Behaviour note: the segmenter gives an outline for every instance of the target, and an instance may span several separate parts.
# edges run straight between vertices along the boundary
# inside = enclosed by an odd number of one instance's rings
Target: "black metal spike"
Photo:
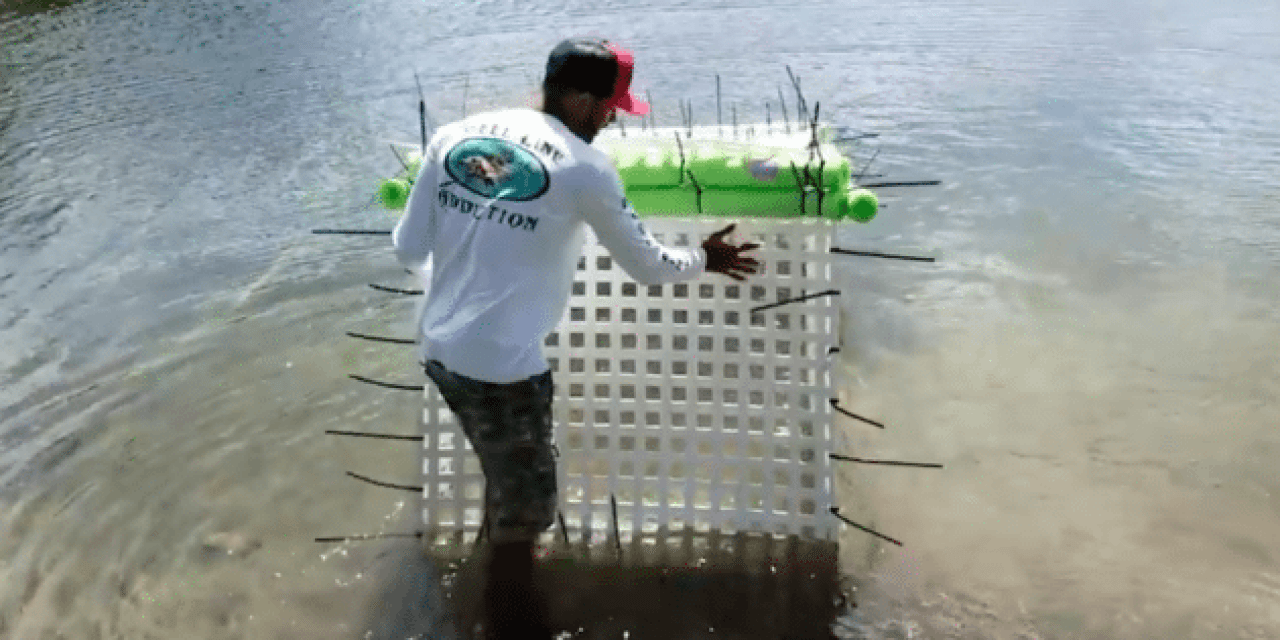
[[[418,343],[413,339],[396,338],[357,333],[348,330],[345,334],[351,337],[372,341],[399,344],[408,344],[410,345]]]
[[[376,290],[391,293],[406,295],[420,295],[424,293],[424,290],[414,289],[401,289],[389,287],[372,283],[370,283],[369,287]]]
[[[416,436],[389,434],[332,430],[326,430],[324,434],[367,438],[424,442],[424,436]]]
[[[409,173],[409,167],[405,160],[395,148],[394,144],[389,145],[393,154],[397,159],[406,173]]]
[[[848,411],[839,406],[838,400],[835,398],[830,398],[830,403],[837,411],[847,416],[882,429],[886,428],[883,424],[858,415]]]
[[[852,178],[856,183],[856,181],[862,178],[878,155],[881,149],[877,148],[865,165],[861,171]]]
[[[335,235],[368,235],[389,236],[392,232],[389,230],[361,230],[339,229],[313,229],[312,234]]]
[[[782,306],[806,301],[815,298],[841,294],[837,289],[830,289],[821,292],[805,295],[760,306],[750,309],[750,313],[757,313],[766,310]]]
[[[784,118],[785,128],[785,132],[789,134],[789,117],[786,109],[785,98],[780,86],[778,86],[778,95],[781,107],[780,110]]]
[[[835,453],[828,453],[829,458],[836,460],[869,464],[875,464],[891,466],[900,466],[926,468],[943,468],[943,464],[931,463],[921,463],[883,460],[872,460],[847,456]]]
[[[911,261],[930,262],[935,262],[935,258],[931,257],[913,256],[902,255],[868,251],[852,250],[833,247],[828,252],[846,255],[869,257],[874,257],[903,260]]]
[[[854,527],[882,539],[901,547],[904,543],[889,537],[863,526],[853,522],[839,513],[839,508],[831,505],[830,512],[846,524]]]
[[[717,126],[722,128],[721,90],[721,83],[719,74],[716,74],[716,92],[717,114]]]
[[[368,384],[396,390],[419,391],[423,391],[426,387],[422,385],[406,385],[386,382],[375,380],[354,374],[348,374],[348,377]]]
[[[346,475],[376,486],[415,492],[423,492],[423,486],[419,485],[405,485],[379,481],[347,470]]]

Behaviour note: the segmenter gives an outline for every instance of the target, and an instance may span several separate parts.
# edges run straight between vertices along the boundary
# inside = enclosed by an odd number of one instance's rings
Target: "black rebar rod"
[[[892,466],[921,467],[919,468],[943,468],[943,464],[933,463],[921,463],[883,460],[872,460],[852,457],[834,453],[828,453],[829,457],[836,460],[869,464],[876,464]]]
[[[803,96],[800,87],[800,76],[796,76],[796,86],[798,105],[799,108],[798,119],[805,120],[809,119],[808,113],[807,102]]]
[[[425,96],[421,86],[421,84],[416,71],[415,72],[415,81],[417,85],[420,101],[423,106],[422,110],[431,129],[436,129],[436,123],[434,119],[425,108]]]
[[[407,295],[420,295],[424,293],[424,290],[410,289],[399,289],[371,283],[368,285],[375,290],[386,292]]]
[[[395,148],[394,144],[390,144],[389,146],[392,152],[400,163],[407,174],[409,173],[409,167],[404,159]]]
[[[423,486],[404,485],[379,481],[347,470],[347,475],[357,479],[380,487],[396,489],[415,492],[423,492]]]
[[[818,112],[820,108],[820,102],[816,102],[814,116],[810,121],[811,135],[810,147],[816,150],[819,146],[817,131],[818,127]]]
[[[812,120],[812,149],[819,159],[817,184],[818,216],[822,216],[822,210],[825,194],[824,185],[825,159],[821,151],[821,146],[818,141],[817,134],[819,117],[820,101],[815,103],[815,108]]]
[[[422,158],[426,157],[427,136],[426,133],[426,111],[425,98],[417,71],[415,69],[415,81],[420,99],[419,104],[420,126],[421,148]]]
[[[717,126],[722,128],[721,89],[721,82],[719,74],[716,74],[716,89],[717,111]]]
[[[347,330],[346,335],[352,337],[371,341],[398,344],[416,344],[416,340],[412,339],[377,336],[367,334],[363,334]]]
[[[365,230],[343,229],[313,229],[312,234],[345,235],[370,235],[389,236],[392,232],[389,230]]]
[[[902,187],[925,186],[935,186],[940,185],[941,180],[928,180],[924,181],[914,181],[888,182],[861,184],[857,186],[865,188],[882,187]]]
[[[798,96],[798,87],[795,75],[793,73],[789,65],[784,65],[787,72],[790,80],[792,84],[793,90],[797,90]]]
[[[781,106],[780,111],[784,117],[785,129],[786,133],[789,133],[789,117],[787,114],[784,95],[779,84],[778,89],[778,93]]]
[[[830,512],[846,524],[854,527],[901,547],[904,543],[889,537],[863,526],[853,522],[839,513],[839,508],[831,505]]]
[[[797,94],[798,122],[807,120],[807,111],[801,90],[799,77],[794,75],[789,65],[785,66],[793,85],[793,87]]]
[[[796,88],[798,96],[798,105],[799,109],[798,118],[798,122],[808,118],[807,102],[804,98],[800,90],[800,77],[796,76]]]
[[[692,133],[693,124],[692,109],[692,102],[690,98],[687,101],[688,127],[688,136],[691,137]]]
[[[702,189],[691,170],[686,170],[689,179],[695,189],[696,195],[696,202],[697,210],[700,215],[702,214]]]
[[[326,430],[324,433],[328,435],[336,435],[367,438],[424,442],[424,436],[416,436],[393,434],[387,434],[334,430]]]
[[[840,295],[839,291],[834,289],[806,295],[757,307],[750,309],[751,313],[755,313],[789,304],[801,302],[820,297],[831,295]]]
[[[852,178],[855,182],[863,177],[869,168],[871,164],[878,155],[881,149],[877,148],[861,171]]]
[[[771,133],[771,107],[768,101],[766,99],[765,103],[766,111],[766,124],[769,129],[769,133]]]
[[[801,177],[800,173],[795,164],[794,160],[789,162],[796,181],[798,190],[800,194],[800,212],[801,216],[805,216],[805,211],[807,196],[807,192],[806,188],[807,184]]]
[[[369,540],[387,538],[413,538],[420,539],[424,537],[425,532],[417,532],[415,533],[394,533],[372,534],[362,534],[346,536],[326,537],[321,537],[315,538],[315,542],[320,543],[326,543]]]
[[[935,258],[931,257],[899,255],[868,251],[852,250],[844,249],[836,247],[832,247],[828,252],[837,254],[870,257],[876,257],[903,260],[911,261],[930,262],[935,262]]]
[[[679,185],[683,185],[685,170],[685,158],[682,145],[677,132],[674,135],[677,143],[678,151],[680,156],[679,179]]]
[[[426,132],[426,120],[425,101],[420,101],[420,122],[421,144],[421,154],[424,159],[426,156],[426,143],[427,139]]]
[[[834,409],[843,414],[879,428],[884,429],[884,425],[880,423],[858,415],[851,412],[839,406],[838,400],[835,397],[828,400]]]
[[[570,543],[568,535],[567,527],[563,515],[562,511],[557,510],[557,516],[558,520],[560,529],[564,543],[567,545]]]
[[[648,115],[649,127],[656,130],[656,111],[649,90],[646,89],[646,99],[650,107],[650,111]]]
[[[398,390],[417,391],[422,391],[426,388],[422,385],[406,385],[384,382],[375,380],[354,374],[347,374],[351,378],[369,384],[386,388]]]
[[[820,218],[823,214],[823,206],[825,193],[823,179],[825,168],[825,160],[822,156],[820,151],[818,151],[819,160],[816,189],[817,189],[817,214]]]
[[[610,499],[612,514],[612,522],[616,552],[621,556],[621,542],[619,529],[616,497],[611,492]]]
[[[840,352],[841,348],[837,346],[834,346],[829,348],[827,355],[829,356]]]

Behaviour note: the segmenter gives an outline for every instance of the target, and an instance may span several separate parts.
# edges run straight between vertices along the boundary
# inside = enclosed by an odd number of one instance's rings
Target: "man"
[[[420,355],[426,371],[461,424],[479,458],[486,478],[485,510],[490,551],[485,599],[492,630],[531,637],[532,630],[515,631],[511,624],[533,617],[531,589],[533,539],[552,525],[557,507],[551,424],[552,375],[541,351],[545,339],[563,315],[584,241],[584,224],[589,224],[615,261],[634,279],[646,285],[689,281],[710,270],[740,281],[757,270],[757,260],[739,255],[758,244],[730,245],[721,240],[735,225],[711,235],[698,250],[661,246],[640,221],[625,198],[619,175],[605,153],[589,144],[614,119],[616,110],[643,116],[649,107],[629,93],[634,61],[629,51],[603,40],[570,39],[555,46],[547,62],[542,110],[518,109],[478,114],[441,128],[431,140],[404,215],[392,233],[398,260],[419,272],[431,257],[432,276],[420,323]]]

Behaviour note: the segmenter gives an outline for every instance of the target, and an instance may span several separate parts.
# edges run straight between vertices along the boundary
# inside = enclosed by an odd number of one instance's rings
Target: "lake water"
[[[411,334],[412,303],[365,286],[406,284],[385,239],[311,236],[315,227],[389,228],[395,217],[364,207],[377,180],[397,168],[385,143],[417,139],[416,70],[437,122],[486,108],[531,104],[549,48],[571,34],[607,35],[637,52],[636,88],[652,92],[659,124],[679,123],[677,99],[692,99],[696,122],[715,122],[715,73],[740,120],[759,119],[792,68],[827,121],[880,135],[849,151],[886,180],[942,179],[942,187],[883,189],[878,219],[838,229],[839,247],[939,253],[936,265],[845,257],[835,273],[844,315],[840,398],[848,408],[888,424],[884,432],[839,418],[839,450],[879,458],[942,462],[945,470],[842,466],[836,495],[849,517],[906,542],[900,549],[849,529],[841,537],[842,567],[856,586],[858,607],[839,617],[838,638],[1280,638],[1280,88],[1280,5],[1245,0],[1134,2],[1012,0],[881,3],[621,2],[386,2],[166,3],[140,1],[0,3],[0,556],[0,638],[359,638],[368,619],[422,585],[397,586],[382,546],[313,543],[314,536],[403,530],[413,524],[412,503],[344,476],[348,469],[413,482],[419,461],[402,443],[336,441],[324,429],[406,430],[416,423],[421,397],[358,385],[347,373],[421,385],[423,377],[406,350],[344,338],[345,330]]]

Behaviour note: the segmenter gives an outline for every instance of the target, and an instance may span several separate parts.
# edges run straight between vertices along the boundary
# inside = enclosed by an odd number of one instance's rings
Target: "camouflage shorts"
[[[554,388],[550,371],[516,383],[498,384],[471,379],[447,370],[439,361],[431,360],[424,365],[425,370],[454,414],[477,455],[486,479],[485,510],[489,538],[494,543],[530,540],[553,525],[557,509],[555,459],[553,455],[551,402]]]

